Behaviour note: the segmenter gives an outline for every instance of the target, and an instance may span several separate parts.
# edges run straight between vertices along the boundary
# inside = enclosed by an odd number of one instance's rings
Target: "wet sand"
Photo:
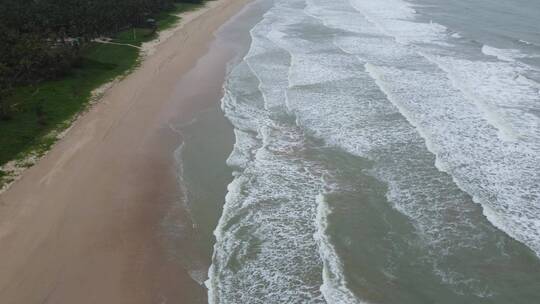
[[[202,66],[196,62],[210,49],[220,45],[213,42],[213,33],[226,21],[243,7],[249,0],[220,0],[211,2],[208,8],[185,16],[178,30],[150,54],[137,70],[107,91],[101,101],[80,118],[64,138],[36,165],[25,172],[19,180],[0,196],[0,304],[49,303],[201,303],[205,301],[205,289],[191,278],[183,264],[170,254],[171,241],[162,224],[165,217],[174,218],[182,233],[191,234],[188,216],[183,208],[171,208],[183,198],[177,182],[174,152],[182,140],[170,122],[187,117],[202,106],[194,101],[219,102],[219,93],[215,93],[216,84],[221,84],[225,73],[226,55]],[[182,84],[183,75],[201,70],[198,81],[187,90]],[[188,252],[195,250],[192,242],[186,241],[172,244],[173,251]],[[208,90],[207,84],[215,89]]]
[[[190,92],[189,96],[184,93],[184,101],[179,109],[170,111],[172,118],[168,120],[171,128],[178,131],[178,136],[182,137],[182,146],[175,151],[176,166],[183,195],[178,204],[174,204],[163,223],[168,238],[173,246],[170,250],[172,257],[182,263],[196,281],[202,284],[206,280],[213,252],[214,240],[213,232],[221,216],[227,187],[232,180],[232,170],[227,166],[226,161],[233,149],[235,138],[232,126],[222,113],[220,101],[223,95],[223,80],[226,75],[226,63],[231,66],[235,65],[247,52],[251,43],[250,30],[261,20],[263,15],[271,5],[272,0],[257,0],[246,5],[242,11],[220,28],[207,53],[198,60],[196,67],[182,77],[175,89],[179,92]],[[181,208],[187,209],[190,218],[176,219],[174,210]],[[194,245],[190,250],[175,250],[174,244],[185,243]],[[177,233],[189,227],[194,227],[190,233]],[[204,90],[193,90],[192,88],[200,86],[204,80]],[[181,109],[186,106],[190,106],[189,112]],[[204,75],[214,75],[211,79]]]

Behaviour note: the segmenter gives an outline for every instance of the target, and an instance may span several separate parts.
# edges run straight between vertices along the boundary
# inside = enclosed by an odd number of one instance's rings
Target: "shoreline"
[[[210,78],[205,78],[205,90],[186,98],[186,103],[194,107],[194,111],[171,111],[181,114],[172,120],[174,127],[183,139],[182,144],[176,151],[179,184],[185,189],[183,199],[185,207],[189,213],[189,226],[194,227],[190,243],[195,245],[193,252],[184,252],[183,260],[187,262],[186,268],[193,274],[193,278],[202,285],[208,278],[208,270],[211,265],[215,240],[214,231],[221,216],[225,197],[230,183],[233,179],[233,171],[226,163],[233,150],[235,142],[234,128],[221,110],[221,100],[223,96],[223,80],[231,70],[247,53],[251,45],[250,30],[262,19],[262,15],[269,9],[271,1],[260,0],[250,2],[243,10],[220,28],[208,52],[197,62],[197,67],[185,75],[178,85],[177,91],[188,91],[199,83],[203,75],[215,75]],[[174,226],[176,222],[165,220],[164,226]],[[215,66],[221,66],[218,72]],[[175,243],[182,243],[181,239]],[[172,239],[176,238],[173,232]]]
[[[25,171],[33,166],[41,160],[70,130],[82,116],[83,116],[102,100],[106,92],[138,69],[140,64],[145,61],[147,57],[154,53],[161,44],[169,39],[186,24],[212,8],[220,2],[211,0],[206,2],[197,8],[174,14],[178,18],[177,22],[170,27],[159,31],[154,39],[144,42],[139,46],[127,44],[99,41],[102,39],[96,39],[96,42],[107,44],[122,45],[133,47],[139,50],[138,58],[134,62],[133,66],[106,82],[97,87],[89,92],[90,95],[81,110],[61,123],[58,127],[51,130],[40,138],[37,142],[43,142],[47,139],[53,139],[53,144],[47,148],[34,147],[25,152],[21,152],[24,156],[18,156],[0,166],[0,173],[5,172],[6,176],[0,176],[0,194],[8,190],[10,186],[20,179]]]
[[[218,0],[207,3],[207,7],[183,15],[173,34],[155,47],[155,51],[144,57],[140,67],[107,90],[98,103],[91,107],[75,121],[70,129],[38,163],[24,172],[18,180],[0,196],[0,303],[129,303],[204,302],[207,292],[192,279],[182,265],[168,256],[164,245],[167,241],[161,227],[163,217],[171,212],[171,207],[181,198],[174,168],[173,152],[179,145],[181,140],[168,124],[173,112],[185,115],[195,110],[184,101],[194,92],[179,92],[177,88],[179,79],[192,70],[207,52],[218,28],[243,8],[248,0]],[[174,217],[183,224],[189,216],[185,210],[174,210]],[[177,245],[180,250],[189,251],[192,244],[186,242]],[[199,83],[197,91],[204,92],[204,83]],[[219,78],[221,73],[206,76]]]

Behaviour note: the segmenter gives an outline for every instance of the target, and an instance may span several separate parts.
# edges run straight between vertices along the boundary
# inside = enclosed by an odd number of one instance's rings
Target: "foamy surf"
[[[529,297],[539,296],[533,284],[540,279],[537,274],[520,267],[525,260],[534,269],[539,269],[539,259],[530,250],[540,253],[538,197],[539,172],[538,84],[529,75],[531,67],[503,58],[518,57],[517,53],[480,47],[452,29],[437,23],[419,21],[417,7],[400,0],[369,1],[361,0],[295,0],[277,1],[252,32],[252,47],[243,61],[234,69],[225,87],[223,110],[235,128],[236,144],[228,162],[236,171],[227,196],[223,215],[215,232],[217,241],[208,284],[211,303],[355,303],[482,302],[505,303],[513,293],[511,286],[519,284],[521,292]],[[514,271],[491,273],[493,267]]]
[[[367,302],[362,301],[355,296],[349,288],[344,269],[339,257],[333,244],[329,238],[328,229],[329,224],[328,217],[331,212],[331,208],[325,198],[324,194],[317,195],[318,204],[316,221],[318,226],[315,238],[319,244],[319,249],[323,265],[322,278],[323,276],[323,283],[321,287],[321,291],[325,299],[328,303],[345,304],[367,304]]]
[[[417,118],[412,116],[425,105],[416,103],[450,94],[457,95],[447,102],[471,101],[473,108],[479,109],[481,118],[497,130],[500,140],[514,142],[510,145],[494,142],[489,136],[489,131],[480,133],[482,122],[478,121],[477,127],[467,129],[476,133],[467,132],[469,138],[484,138],[487,155],[492,154],[483,164],[479,163],[460,172],[451,169],[445,171],[452,174],[458,185],[486,207],[505,213],[504,217],[512,224],[504,226],[496,225],[513,237],[525,243],[540,255],[540,240],[533,235],[539,235],[539,214],[535,203],[528,198],[520,199],[523,193],[529,193],[538,198],[538,189],[535,185],[539,179],[530,169],[537,171],[539,144],[539,117],[529,110],[537,107],[540,96],[537,89],[529,83],[524,82],[519,75],[525,73],[522,67],[500,62],[483,62],[438,55],[448,53],[424,42],[435,43],[445,39],[446,34],[441,31],[433,30],[438,36],[430,35],[430,41],[423,40],[423,44],[412,45],[414,50],[447,74],[439,76],[430,72],[409,72],[403,69],[382,69],[397,76],[399,80],[394,77],[388,78],[388,84],[401,83],[410,87],[405,94],[398,93],[391,100],[397,101],[403,97],[415,102],[400,108],[413,124],[422,130]],[[380,8],[373,9],[370,4],[361,0],[352,1],[362,13],[376,15]],[[391,28],[395,25],[392,17],[385,16],[370,22],[375,22],[379,28]],[[467,160],[454,158],[445,160],[446,167],[464,166],[474,158],[470,155]],[[448,144],[449,136],[436,150],[430,149],[437,155],[460,156],[456,152],[444,151],[440,149]],[[425,89],[425,85],[441,77],[441,81],[433,91],[432,96]],[[484,47],[483,51],[507,58],[509,54],[501,55],[502,51]],[[426,81],[417,88],[429,95],[413,94],[418,81]],[[444,135],[434,133],[423,137],[429,142],[434,142],[434,136]],[[396,58],[379,64],[392,64],[403,59]],[[515,217],[514,213],[534,215],[532,219],[521,216]],[[474,147],[462,149],[463,152],[477,150],[477,140]],[[462,116],[455,122],[464,123],[463,118],[470,116],[470,112]],[[423,36],[423,25],[413,32]],[[496,185],[487,193],[483,190],[486,185]],[[505,157],[505,166],[500,166],[501,152]],[[526,182],[526,175],[534,178],[532,183]],[[411,20],[409,26],[414,28],[419,24]],[[514,167],[510,177],[505,168]],[[443,84],[445,77],[452,82],[447,85]],[[390,34],[397,38],[402,34],[398,32]],[[493,148],[498,146],[504,149],[494,152]],[[435,117],[431,117],[426,123],[432,124]],[[473,180],[486,179],[485,182],[471,182]],[[411,78],[417,83],[411,83],[405,79]],[[500,193],[502,188],[511,192]],[[455,87],[461,94],[452,92]],[[446,113],[450,110],[445,101]],[[417,64],[424,64],[420,58]],[[448,87],[445,93],[440,89]],[[408,13],[407,18],[412,18],[412,14]],[[463,136],[454,133],[456,138]],[[487,170],[491,175],[484,175]],[[451,131],[445,127],[444,132]]]
[[[528,57],[527,55],[522,53],[521,51],[514,49],[503,49],[497,48],[487,45],[483,45],[481,50],[485,55],[492,56],[504,61],[512,62],[520,58],[524,58]]]

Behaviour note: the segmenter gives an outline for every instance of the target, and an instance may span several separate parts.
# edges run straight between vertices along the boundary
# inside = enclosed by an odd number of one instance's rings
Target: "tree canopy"
[[[37,82],[57,77],[66,72],[77,58],[79,50],[86,43],[97,37],[110,34],[129,27],[141,26],[145,20],[161,11],[169,9],[177,2],[200,3],[204,0],[50,0],[0,0],[0,118],[8,111],[2,97],[7,95],[13,86]]]

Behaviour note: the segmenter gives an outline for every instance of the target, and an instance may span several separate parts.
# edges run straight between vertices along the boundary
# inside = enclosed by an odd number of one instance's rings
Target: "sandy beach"
[[[182,265],[167,254],[167,242],[162,223],[163,217],[171,215],[171,205],[178,202],[182,195],[177,182],[173,153],[182,140],[168,122],[181,116],[188,118],[192,112],[201,108],[200,99],[207,104],[219,102],[220,87],[225,73],[225,65],[230,56],[218,56],[200,66],[196,63],[207,52],[216,30],[242,8],[249,0],[218,0],[211,2],[203,9],[185,14],[177,28],[149,53],[138,69],[108,90],[99,102],[75,122],[70,130],[38,164],[23,173],[22,177],[0,196],[0,304],[60,303],[192,303],[205,301],[205,289],[191,278]],[[180,223],[188,217],[181,209],[174,209],[174,216]],[[177,250],[191,251],[189,242],[175,244]],[[182,76],[191,71],[192,75],[188,83],[179,84]]]

